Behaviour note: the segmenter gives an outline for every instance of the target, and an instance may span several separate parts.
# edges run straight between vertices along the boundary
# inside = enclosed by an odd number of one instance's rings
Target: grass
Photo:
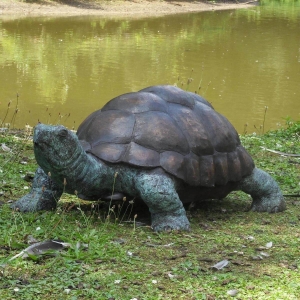
[[[105,220],[109,206],[103,208],[86,203],[79,203],[75,196],[64,195],[56,211],[23,214],[9,210],[9,200],[14,200],[25,194],[30,184],[22,179],[25,174],[34,171],[36,167],[29,133],[11,130],[0,134],[0,144],[5,143],[12,151],[4,151],[0,149],[0,200],[3,204],[0,208],[0,265],[28,246],[27,241],[29,235],[40,241],[51,239],[59,239],[72,245],[55,256],[43,256],[36,260],[27,260],[17,259],[0,268],[0,281],[1,299],[150,299],[230,299],[228,291],[237,289],[236,299],[299,299],[300,290],[299,257],[300,228],[299,197],[286,197],[288,210],[278,214],[255,213],[246,211],[250,205],[250,198],[241,192],[232,193],[222,201],[206,201],[187,212],[192,226],[192,232],[154,233],[149,226],[138,226],[140,221],[149,225],[149,215],[131,207],[127,210],[134,223]],[[280,184],[284,194],[299,195],[300,189],[300,159],[296,157],[284,157],[262,150],[263,147],[289,153],[300,153],[300,122],[287,119],[287,128],[269,132],[262,135],[241,135],[242,142],[255,159],[256,165],[272,174]],[[227,258],[230,262],[226,268],[215,272],[211,267],[216,263]],[[116,215],[120,219],[127,220],[128,216]],[[272,242],[272,248],[265,247],[268,242]]]

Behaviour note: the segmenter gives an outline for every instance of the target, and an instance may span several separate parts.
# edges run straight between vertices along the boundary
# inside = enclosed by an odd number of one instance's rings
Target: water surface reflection
[[[245,123],[248,123],[247,132],[256,131],[263,122],[265,106],[268,106],[265,130],[276,127],[277,122],[284,123],[282,117],[290,116],[299,120],[300,104],[300,29],[300,7],[261,7],[245,10],[206,12],[137,20],[123,19],[108,19],[97,17],[48,18],[32,18],[9,21],[0,20],[0,118],[4,117],[8,101],[12,100],[12,108],[16,103],[15,93],[19,93],[19,112],[15,124],[21,128],[27,123],[34,125],[38,121],[54,123],[60,122],[70,127],[77,126],[91,112],[101,107],[110,99],[122,93],[138,90],[150,85],[159,84],[177,84],[192,91],[198,91],[232,122],[239,132],[243,132]],[[187,88],[186,82],[190,76],[194,79]]]

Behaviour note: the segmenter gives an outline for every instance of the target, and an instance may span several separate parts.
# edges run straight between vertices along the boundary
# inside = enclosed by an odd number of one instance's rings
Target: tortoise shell
[[[211,187],[217,185],[224,185],[231,181],[236,182],[251,173],[254,167],[253,160],[240,143],[239,137],[235,129],[225,117],[215,111],[209,102],[198,95],[190,92],[186,92],[174,86],[153,86],[136,92],[124,94],[111,100],[101,109],[96,111],[86,118],[78,128],[77,135],[85,151],[104,161],[111,163],[123,163],[138,167],[149,168],[161,167],[167,172],[193,186],[200,186]]]

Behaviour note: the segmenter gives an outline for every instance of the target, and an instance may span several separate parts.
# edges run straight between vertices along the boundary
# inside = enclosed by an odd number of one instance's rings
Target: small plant
[[[187,79],[186,88],[185,90],[188,91],[190,83],[193,81],[192,75],[194,70],[192,69],[194,68],[192,68],[189,78]]]
[[[268,106],[265,106],[263,119],[262,130],[262,134],[264,134],[265,130],[265,125],[266,115],[268,108]]]

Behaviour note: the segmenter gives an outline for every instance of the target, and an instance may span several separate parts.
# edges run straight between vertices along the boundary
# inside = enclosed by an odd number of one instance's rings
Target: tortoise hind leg
[[[33,181],[31,191],[27,194],[11,205],[11,208],[23,212],[33,212],[41,210],[51,210],[56,208],[59,199],[63,191],[63,190],[56,185],[50,178],[50,177],[45,174],[43,170],[39,167],[36,171]]]
[[[246,193],[251,195],[253,199],[251,210],[254,211],[274,213],[282,211],[286,209],[285,201],[281,191],[278,185],[274,179],[267,173],[257,168],[255,168],[251,174],[243,179],[239,184],[237,190],[241,190]]]
[[[183,230],[190,230],[190,225],[188,219],[187,219],[185,210],[181,201],[176,191],[174,181],[166,175],[158,174],[142,174],[136,180],[136,186],[140,193],[141,198],[148,205],[151,215],[151,225],[154,231]]]

